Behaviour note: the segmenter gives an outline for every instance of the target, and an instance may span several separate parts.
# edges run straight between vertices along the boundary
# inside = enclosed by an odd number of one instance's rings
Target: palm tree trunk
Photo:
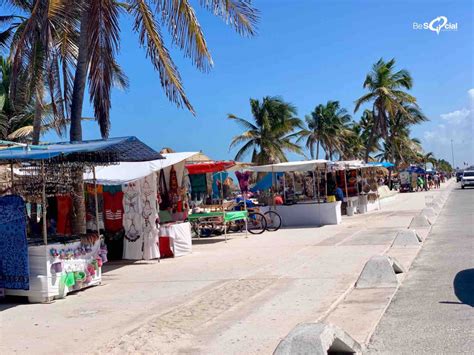
[[[368,140],[366,144],[366,151],[365,158],[365,162],[368,162],[369,160],[370,151],[373,144],[375,133],[375,127],[373,127],[370,132],[370,134]]]
[[[320,146],[320,142],[318,140],[317,144],[316,157],[316,159],[319,159]]]
[[[88,38],[88,6],[85,6],[82,11],[78,53],[78,58],[74,80],[73,90],[72,94],[71,111],[70,141],[82,141],[82,129],[81,125],[82,111],[87,75],[89,61]],[[72,230],[74,234],[81,234],[86,233],[86,218],[84,192],[83,171],[79,168],[73,175],[74,184],[73,189],[75,193],[73,195],[73,213]],[[89,5],[87,0],[86,0],[85,5]]]
[[[84,8],[81,18],[80,34],[78,52],[78,58],[74,80],[71,105],[71,116],[70,137],[70,141],[82,141],[82,130],[81,123],[83,103],[87,78],[87,74],[89,62],[88,35],[88,13],[87,8]]]
[[[38,145],[40,140],[41,128],[42,118],[43,108],[42,99],[41,95],[37,94],[36,98],[34,115],[33,122],[32,144],[34,145]]]

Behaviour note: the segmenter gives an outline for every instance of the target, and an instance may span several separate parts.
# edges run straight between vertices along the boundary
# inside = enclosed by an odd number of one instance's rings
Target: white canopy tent
[[[116,165],[104,166],[98,166],[95,171],[97,184],[108,185],[118,185],[139,179],[164,169],[171,169],[171,166],[174,166],[178,177],[183,176],[185,161],[194,156],[200,154],[199,152],[181,152],[179,153],[173,153],[161,154],[166,158],[151,161],[141,162],[124,162]],[[94,179],[93,172],[88,172],[84,174],[84,180],[91,183]],[[169,173],[164,176],[169,179]]]
[[[322,159],[312,160],[300,161],[288,162],[273,164],[259,166],[255,166],[249,167],[245,170],[256,172],[283,172],[306,171],[310,171],[314,170],[318,167],[328,164],[332,163],[331,161]]]

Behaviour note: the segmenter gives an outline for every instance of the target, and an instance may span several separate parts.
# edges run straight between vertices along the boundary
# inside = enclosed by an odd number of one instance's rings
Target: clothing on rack
[[[20,196],[14,195],[8,195],[0,198],[0,288],[29,290],[29,267],[28,244],[26,232],[26,210],[24,201]]]
[[[158,210],[156,200],[156,180],[155,174],[152,174],[140,180],[142,214],[142,226],[143,230],[142,234],[143,244],[143,259],[147,260],[159,258],[160,254],[159,249],[157,244],[159,235],[159,231],[156,224],[156,220],[158,219]]]
[[[115,189],[111,190],[117,192],[112,192],[104,191],[103,195],[104,203],[104,226],[106,231],[112,232],[116,232],[123,228],[123,215],[124,211],[123,204],[124,193],[122,192],[120,186],[120,192]]]
[[[72,203],[72,199],[70,195],[59,195],[55,197],[57,198],[58,214],[57,224],[56,231],[57,229],[57,234],[62,235],[71,235],[72,233],[71,219],[72,213],[73,204]]]
[[[195,200],[200,200],[207,192],[207,183],[206,174],[197,174],[195,175],[189,175],[189,178],[191,187],[191,191],[192,199]]]
[[[88,230],[97,230],[96,221],[96,215],[95,192],[94,185],[86,184],[86,225]],[[99,225],[99,229],[104,229],[104,219],[103,212],[104,208],[103,191],[103,185],[97,185],[97,197],[98,207]]]
[[[252,173],[248,171],[242,172],[236,171],[235,174],[239,183],[239,185],[241,192],[245,193],[249,191],[249,181]]]

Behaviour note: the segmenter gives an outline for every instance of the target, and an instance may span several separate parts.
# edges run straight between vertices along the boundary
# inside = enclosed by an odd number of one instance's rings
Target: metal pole
[[[344,181],[345,185],[346,199],[347,203],[349,200],[348,192],[347,179],[347,173],[349,169],[348,170],[348,165],[346,165],[346,169],[344,169]]]
[[[43,228],[43,240],[45,245],[47,245],[47,214],[46,207],[47,203],[46,194],[46,187],[45,172],[44,161],[42,161],[41,171],[42,177],[42,208]]]
[[[220,173],[220,184],[221,188],[220,188],[222,203],[222,205],[223,221],[225,236],[225,241],[227,244],[227,231],[225,218],[224,201],[223,187],[222,170]]]
[[[244,203],[244,210],[247,214],[248,217],[248,213],[246,201],[246,192],[242,191]],[[248,222],[247,218],[244,219],[245,225],[245,238],[248,238]]]
[[[96,171],[95,166],[91,169],[93,169],[94,191],[95,205],[95,209],[96,227],[98,236],[100,236],[99,216],[98,196],[97,189]]]

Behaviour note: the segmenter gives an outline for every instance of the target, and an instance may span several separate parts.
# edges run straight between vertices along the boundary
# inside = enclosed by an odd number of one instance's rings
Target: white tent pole
[[[41,165],[42,183],[42,209],[43,229],[43,240],[45,245],[47,245],[47,213],[46,206],[47,202],[46,195],[46,188],[45,171],[44,162],[43,160]]]
[[[246,192],[242,191],[244,203],[244,210],[246,213],[248,218],[248,213],[246,201]],[[247,218],[244,219],[245,225],[245,238],[248,238],[248,222]]]

